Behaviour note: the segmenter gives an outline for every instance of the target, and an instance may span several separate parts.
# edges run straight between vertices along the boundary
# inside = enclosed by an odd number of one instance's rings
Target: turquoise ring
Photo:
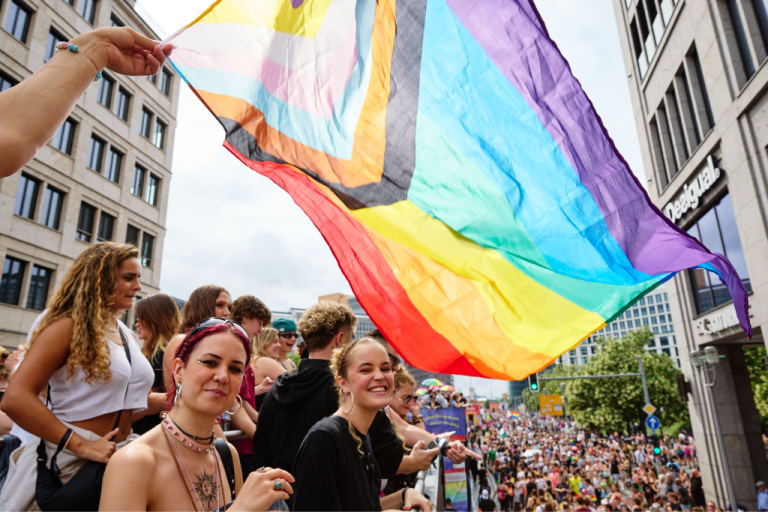
[[[275,480],[275,490],[279,490],[282,489],[282,484],[279,480]]]

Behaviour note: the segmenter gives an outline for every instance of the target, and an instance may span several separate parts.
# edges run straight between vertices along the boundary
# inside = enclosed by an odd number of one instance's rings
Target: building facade
[[[20,172],[0,180],[0,259],[3,268],[0,286],[0,344],[11,348],[23,342],[31,325],[75,258],[92,243],[104,240],[133,243],[141,252],[143,295],[159,291],[160,278],[180,80],[169,64],[153,77],[128,77],[104,71],[102,80],[89,86],[57,133]],[[135,0],[4,0],[0,5],[0,90],[5,90],[23,80],[51,58],[56,43],[102,26],[130,26],[148,37],[160,39],[135,9]]]
[[[743,353],[744,346],[765,343],[762,327],[768,320],[768,65],[768,11],[765,0],[613,0],[625,66],[647,179],[647,191],[652,201],[673,223],[713,251],[727,255],[749,293],[749,314],[754,332],[751,341],[738,325],[729,292],[714,274],[698,269],[680,273],[667,283],[681,365],[690,389],[689,406],[706,495],[724,509],[731,494],[749,510],[756,510],[755,481],[768,480],[768,463],[761,437],[761,429]],[[714,346],[720,356],[707,373],[696,356],[692,365],[690,353]]]

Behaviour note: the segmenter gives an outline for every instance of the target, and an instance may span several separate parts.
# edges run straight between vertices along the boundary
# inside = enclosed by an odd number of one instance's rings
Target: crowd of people
[[[509,413],[481,411],[482,422],[470,427],[468,436],[470,447],[484,458],[480,464],[468,463],[474,480],[480,489],[480,510],[502,510],[598,512],[661,510],[671,511],[682,510],[719,511],[720,507],[712,501],[706,502],[699,470],[694,439],[683,430],[677,437],[662,436],[659,455],[654,453],[654,447],[642,433],[627,436],[616,433],[607,435],[578,428],[573,422],[555,418],[527,416],[516,418]]]

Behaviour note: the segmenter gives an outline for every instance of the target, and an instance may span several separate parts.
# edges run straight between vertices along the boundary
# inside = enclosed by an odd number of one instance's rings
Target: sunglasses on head
[[[298,334],[295,332],[283,332],[279,333],[279,335],[280,337],[288,339],[293,338],[299,339],[298,338]]]
[[[184,341],[188,340],[197,333],[203,330],[216,325],[226,324],[229,323],[234,327],[241,332],[246,339],[250,339],[249,338],[246,332],[240,325],[230,319],[226,319],[213,317],[202,321],[197,324],[194,328],[187,336]]]

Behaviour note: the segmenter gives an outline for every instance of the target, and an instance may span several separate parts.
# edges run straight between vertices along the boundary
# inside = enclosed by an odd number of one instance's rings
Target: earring
[[[236,411],[232,412],[228,410],[224,411],[227,413],[231,416],[232,416],[238,413],[242,408],[242,400],[239,394],[236,397],[236,401],[240,400],[239,401],[239,404],[240,406]]]
[[[352,406],[349,411],[345,411],[343,407],[344,407],[343,400],[341,408],[343,413],[346,414],[350,414],[354,407],[354,396],[349,391],[349,395],[352,399]]]
[[[180,382],[176,384],[176,393],[174,397],[174,406],[176,405],[177,401],[181,396],[181,391],[182,385]]]

